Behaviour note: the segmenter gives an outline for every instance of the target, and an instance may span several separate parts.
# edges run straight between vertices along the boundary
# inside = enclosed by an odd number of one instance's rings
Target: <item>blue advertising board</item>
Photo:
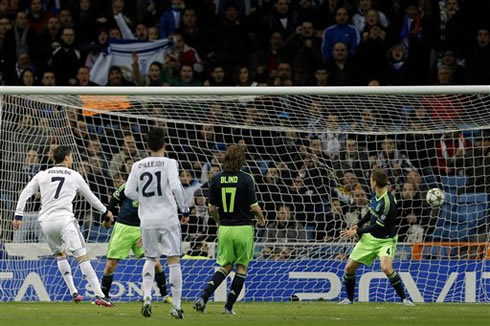
[[[258,260],[251,263],[245,287],[238,300],[251,301],[288,301],[292,299],[307,300],[338,300],[345,296],[342,285],[342,275],[345,262],[334,260],[284,260],[280,261]],[[490,261],[461,260],[396,261],[395,267],[404,281],[408,293],[415,302],[490,302]],[[59,272],[54,258],[46,258],[38,260],[0,260],[0,301],[55,301],[70,300],[71,298]],[[360,267],[357,276],[356,298],[360,301],[399,301],[383,273],[380,272],[379,262],[370,267]],[[144,261],[132,259],[120,262],[115,274],[111,295],[114,301],[136,301],[142,298],[141,271]],[[214,260],[182,260],[183,286],[183,298],[191,300],[195,298],[212,275],[217,267]],[[93,293],[82,278],[76,262],[73,258],[70,262],[73,270],[75,283],[79,288],[79,292],[88,300],[93,297]],[[213,300],[223,302],[226,298],[226,284],[222,284],[217,290]],[[101,277],[105,263],[104,259],[91,261],[97,273]],[[154,286],[155,295],[159,292]],[[232,282],[229,276],[227,283]]]

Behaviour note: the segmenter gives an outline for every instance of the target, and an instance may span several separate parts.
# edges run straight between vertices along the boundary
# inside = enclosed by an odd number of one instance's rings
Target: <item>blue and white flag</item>
[[[150,64],[156,61],[163,64],[164,54],[170,49],[173,44],[169,39],[163,39],[149,42],[145,42],[134,40],[128,40],[110,39],[107,51],[99,55],[90,72],[91,76],[90,80],[100,85],[106,85],[108,80],[108,71],[111,66],[119,66],[123,74],[124,78],[130,81],[132,80],[132,53],[135,52],[138,54],[140,70],[141,74],[147,75]]]

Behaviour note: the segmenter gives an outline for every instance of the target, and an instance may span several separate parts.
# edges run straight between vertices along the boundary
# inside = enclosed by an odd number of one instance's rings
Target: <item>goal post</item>
[[[399,214],[398,224],[399,242],[394,262],[413,300],[419,302],[490,302],[490,86],[408,87],[226,87],[220,88],[190,87],[0,87],[0,147],[1,151],[0,204],[0,301],[60,301],[71,299],[38,224],[39,196],[34,196],[28,201],[22,229],[15,232],[10,224],[20,191],[38,171],[53,166],[52,151],[58,145],[70,145],[74,154],[74,169],[80,172],[96,195],[106,204],[117,187],[123,184],[133,162],[148,155],[144,145],[145,134],[152,127],[164,127],[167,136],[166,156],[179,160],[180,178],[192,211],[188,220],[182,220],[184,297],[190,300],[195,298],[216,267],[216,226],[206,210],[209,178],[220,169],[224,152],[229,144],[240,144],[246,151],[244,170],[254,176],[258,198],[267,218],[267,227],[256,227],[254,257],[240,301],[338,300],[343,297],[342,276],[345,262],[355,243],[339,238],[340,231],[356,223],[366,211],[370,193],[369,175],[374,167],[384,168],[389,176],[389,189],[398,200]],[[82,198],[76,197],[74,210],[98,276],[102,274],[110,231],[101,227],[100,218]],[[396,301],[396,295],[376,264],[361,268],[357,276],[356,300],[364,301]],[[111,295],[115,301],[132,301],[141,298],[141,262],[131,256],[118,266]],[[445,202],[439,207],[431,207],[424,198],[430,188],[439,188],[445,191]],[[93,294],[77,271],[74,275],[76,284],[87,298]],[[215,301],[226,300],[226,288],[221,286],[214,297]],[[71,265],[76,271],[76,263],[72,258]]]

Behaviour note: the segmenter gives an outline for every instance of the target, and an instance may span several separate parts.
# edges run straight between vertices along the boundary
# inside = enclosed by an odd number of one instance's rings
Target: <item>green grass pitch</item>
[[[490,304],[419,304],[415,307],[408,307],[393,303],[358,303],[348,306],[319,301],[321,302],[259,303],[238,303],[235,308],[237,315],[231,316],[221,314],[222,304],[209,304],[205,314],[198,314],[193,311],[191,303],[184,303],[185,321],[172,319],[169,315],[170,305],[157,302],[153,303],[153,314],[151,318],[145,318],[140,315],[141,303],[120,303],[114,308],[106,308],[95,306],[89,303],[83,303],[78,305],[71,303],[0,303],[0,326],[74,326],[78,325],[93,326],[101,325],[106,326],[185,325],[193,326],[219,325],[234,326],[249,325],[258,326],[262,325],[271,326],[279,325],[283,326],[294,325],[340,325],[353,326],[360,325],[364,326],[411,325],[449,326],[490,325]]]

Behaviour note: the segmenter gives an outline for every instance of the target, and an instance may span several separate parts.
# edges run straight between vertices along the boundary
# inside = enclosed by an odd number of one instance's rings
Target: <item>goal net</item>
[[[339,238],[340,231],[357,223],[366,211],[371,192],[369,178],[373,167],[383,168],[389,174],[389,189],[399,201],[398,244],[394,264],[402,278],[412,299],[417,302],[490,302],[490,203],[490,93],[489,88],[454,88],[306,88],[302,89],[260,88],[187,89],[183,88],[72,89],[4,88],[0,90],[1,177],[0,184],[0,301],[54,301],[69,300],[70,296],[58,271],[37,221],[40,203],[38,194],[29,199],[21,230],[13,231],[11,224],[16,203],[22,189],[37,172],[53,165],[52,151],[58,144],[69,145],[74,153],[74,169],[80,172],[96,195],[107,204],[115,190],[124,183],[133,162],[147,156],[144,144],[145,133],[152,127],[163,127],[167,135],[166,157],[178,159],[181,179],[191,211],[189,219],[182,220],[184,298],[194,299],[216,268],[216,225],[207,211],[208,181],[218,171],[226,149],[230,144],[241,144],[247,153],[243,170],[254,175],[259,202],[266,214],[267,226],[255,228],[255,255],[240,300],[267,301],[312,300],[338,300],[346,296],[342,287],[343,268],[355,242]],[[111,230],[103,229],[100,217],[83,198],[76,197],[74,210],[97,273],[101,277]],[[363,301],[397,301],[396,295],[376,262],[370,267],[361,267],[357,275],[356,299]],[[141,261],[131,256],[117,267],[111,294],[114,301],[133,301],[141,298]],[[440,207],[431,207],[425,199],[430,188],[444,189],[445,201]],[[85,297],[93,295],[78,271],[76,261],[70,259],[76,284]],[[226,290],[223,284],[214,297],[215,301],[226,300]]]

